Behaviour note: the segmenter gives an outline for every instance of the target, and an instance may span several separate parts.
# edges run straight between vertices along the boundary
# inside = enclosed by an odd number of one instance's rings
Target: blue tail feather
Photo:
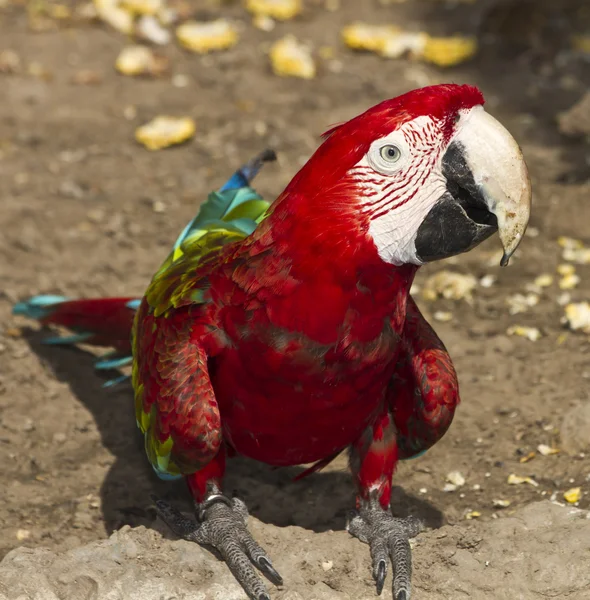
[[[52,307],[57,304],[70,300],[69,298],[63,296],[53,295],[39,295],[15,304],[12,310],[12,314],[24,316],[32,319],[39,320],[46,318],[53,312]]]

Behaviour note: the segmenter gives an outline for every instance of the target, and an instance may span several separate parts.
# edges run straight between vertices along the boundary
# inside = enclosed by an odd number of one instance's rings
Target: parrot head
[[[501,265],[506,265],[523,237],[530,216],[531,186],[526,165],[517,142],[499,122],[484,110],[484,98],[477,88],[466,85],[445,84],[418,89],[381,103],[349,121],[324,133],[325,141],[291,183],[308,196],[315,196],[317,205],[335,198],[343,206],[342,198],[346,197],[349,209],[351,203],[364,231],[372,240],[382,260],[393,265],[413,264],[419,265],[468,251],[497,231],[504,249]]]

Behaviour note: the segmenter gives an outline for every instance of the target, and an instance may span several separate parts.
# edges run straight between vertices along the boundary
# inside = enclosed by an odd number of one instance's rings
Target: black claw
[[[401,590],[398,594],[396,600],[407,600],[407,594],[405,590]]]
[[[258,596],[258,600],[271,600],[270,596],[268,594],[264,593],[263,593]]]
[[[377,595],[381,595],[384,586],[386,575],[386,565],[385,561],[380,561],[377,574],[376,581],[376,589]]]
[[[261,570],[270,581],[276,586],[283,586],[283,580],[281,576],[274,568],[270,562],[266,557],[262,557],[258,559],[258,564]]]

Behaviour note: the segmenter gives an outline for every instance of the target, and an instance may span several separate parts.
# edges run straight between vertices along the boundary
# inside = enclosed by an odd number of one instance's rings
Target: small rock
[[[584,402],[568,410],[565,414],[560,428],[561,448],[569,454],[574,455],[586,450],[590,449],[590,402]]]
[[[329,560],[331,561],[326,561],[322,562],[322,569],[327,572],[333,568],[333,561]]]
[[[60,444],[65,442],[67,439],[67,435],[61,432],[58,432],[53,435],[53,441]]]

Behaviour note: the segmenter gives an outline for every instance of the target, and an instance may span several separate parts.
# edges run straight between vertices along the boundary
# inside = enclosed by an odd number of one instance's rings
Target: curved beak
[[[529,221],[531,202],[531,185],[526,164],[519,146],[509,132],[493,117],[481,107],[475,107],[468,115],[454,139],[454,143],[462,147],[463,157],[475,185],[489,211],[496,216],[499,236],[504,250],[501,265],[506,266],[522,239]]]
[[[504,252],[500,264],[505,267],[523,238],[529,220],[531,200],[531,186],[527,168],[521,151],[517,143],[507,130],[479,105],[461,116],[454,136],[442,160],[442,171],[447,181],[447,190],[419,228],[416,243],[417,256],[424,261],[434,260],[467,251],[498,231]]]

